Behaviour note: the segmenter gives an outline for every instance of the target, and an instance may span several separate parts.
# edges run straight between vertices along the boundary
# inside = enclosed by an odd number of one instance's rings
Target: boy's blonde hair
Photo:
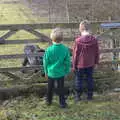
[[[90,22],[88,20],[84,20],[80,22],[79,28],[82,26],[84,26],[84,29],[88,31],[90,30]]]
[[[53,41],[58,43],[62,41],[63,39],[63,33],[61,29],[60,28],[56,28],[52,30],[50,37],[52,40]]]

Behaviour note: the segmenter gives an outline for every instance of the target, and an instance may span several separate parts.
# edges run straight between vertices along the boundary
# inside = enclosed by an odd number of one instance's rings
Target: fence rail
[[[30,55],[22,54],[16,54],[4,55],[0,55],[0,59],[10,59],[23,58],[27,56],[29,57],[42,56],[43,56],[44,52],[39,52],[39,54],[28,54]],[[100,50],[100,53],[115,53],[113,52],[118,53],[120,52],[120,48],[117,48],[113,49],[104,49]]]
[[[120,52],[120,48],[110,48],[112,49],[108,48],[110,49],[102,49],[101,48],[100,53],[112,53],[110,52],[115,53],[113,52],[119,53]]]
[[[0,72],[6,72],[10,71],[12,72],[15,71],[13,72],[17,71],[26,70],[31,70],[40,69],[41,71],[40,67],[41,68],[40,64],[39,67],[37,64],[36,66],[32,66],[26,67],[28,66],[24,67],[26,66],[22,67],[12,67],[0,68]]]
[[[43,56],[44,53],[43,52],[39,52],[39,54],[28,54],[30,55],[22,54],[14,54],[10,55],[12,54],[8,55],[0,55],[0,59],[14,59],[18,58],[31,57],[39,56]]]
[[[24,67],[26,66],[22,67],[12,67],[0,68],[0,72],[2,73],[3,72],[14,72],[24,70],[35,70],[36,69],[41,70],[41,67],[43,66],[39,65],[33,65],[35,66],[31,66],[27,67],[28,66]],[[103,61],[99,63],[99,66],[108,65],[112,65],[113,63],[113,61]],[[114,61],[114,65],[116,65],[120,64],[120,61]],[[102,70],[110,70],[110,68],[105,69],[107,68],[103,68],[99,67],[101,71]]]
[[[33,43],[37,43],[44,42],[48,42],[46,38],[43,38],[39,39],[26,39],[22,40],[24,39],[20,40],[7,40],[3,43],[8,44],[25,44],[30,43],[28,44]]]
[[[79,27],[79,23],[77,22],[78,23],[74,22],[73,22],[71,23],[48,23],[34,24],[6,24],[0,25],[0,30],[7,30],[12,29],[10,30],[24,29],[28,28],[37,29],[52,29],[56,27],[57,25],[57,27],[68,28],[78,28]],[[89,22],[93,25],[98,25],[102,23],[111,23],[112,22],[113,23],[120,22],[120,21],[91,21]]]
[[[8,25],[6,24],[0,25],[0,31],[5,31],[5,30],[7,31],[4,35],[0,36],[0,43],[11,44],[19,44],[30,43],[34,43],[45,42],[43,41],[49,42],[51,41],[50,38],[49,38],[43,34],[37,31],[36,29],[41,29],[39,30],[46,29],[52,29],[56,27],[60,27],[62,28],[74,30],[72,29],[78,29],[79,25],[79,23],[42,23],[40,24],[8,24]],[[38,38],[33,40],[35,41],[27,39],[23,40],[7,40],[9,37],[15,34],[21,30],[23,30],[28,32],[36,36]],[[105,24],[106,22],[109,23],[108,21],[91,21],[92,26],[99,29],[100,28],[100,24],[104,22]],[[65,38],[65,41],[71,41],[71,38]],[[112,21],[115,22],[117,21]]]

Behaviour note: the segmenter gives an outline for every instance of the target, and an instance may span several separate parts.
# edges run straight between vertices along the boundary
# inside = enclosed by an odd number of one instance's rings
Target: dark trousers
[[[93,67],[87,67],[89,68],[85,68],[77,69],[75,74],[76,74],[75,86],[76,90],[80,97],[81,93],[82,95],[83,89],[83,80],[86,80],[87,86],[87,90],[88,100],[90,97],[91,99],[93,95],[93,91],[94,83],[92,75],[93,77]]]
[[[52,103],[53,92],[55,91],[53,91],[55,86],[55,81],[57,84],[57,88],[61,88],[60,89],[64,88],[64,77],[56,78],[52,78],[48,77],[48,83],[47,96],[47,101],[48,103]],[[65,99],[64,95],[59,95],[59,102],[62,106],[63,105],[65,104]]]

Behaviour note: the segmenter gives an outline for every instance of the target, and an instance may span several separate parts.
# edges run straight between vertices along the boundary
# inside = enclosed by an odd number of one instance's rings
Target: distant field
[[[9,4],[5,3],[3,5],[3,2],[17,1],[15,0],[3,0],[1,1],[0,2],[0,24],[31,24],[35,23],[48,22],[48,20],[44,18],[40,18],[39,16],[33,16],[32,13],[31,9],[26,6],[25,5],[18,2],[17,4],[7,3]],[[18,31],[20,32],[16,33],[17,34],[9,38],[10,39],[28,39],[26,38],[31,39],[36,38],[36,37],[24,31]],[[51,30],[45,30],[41,32],[47,33],[46,32],[48,33]],[[4,31],[0,31],[0,35],[2,35],[6,32]]]
[[[44,18],[40,18],[39,16],[33,16],[32,13],[31,9],[20,3],[14,4],[12,4],[8,3],[10,4],[4,3],[4,4],[2,3],[3,1],[0,1],[1,4],[0,5],[0,24],[31,24],[35,23],[48,22],[48,20]],[[8,39],[27,39],[25,38],[31,39],[36,37],[24,31],[18,31],[20,32],[16,33],[17,34],[13,36]],[[6,32],[4,31],[0,31],[0,35],[2,35]],[[11,1],[9,0],[4,0],[4,2],[6,1],[7,2]],[[44,33],[47,31],[43,31]]]
[[[38,17],[40,16],[34,16],[31,14],[32,12],[29,8],[22,4],[18,3],[19,4],[0,4],[0,12],[1,10],[0,15],[0,24],[17,24],[32,23],[37,23],[44,22],[48,22],[48,20],[44,18],[44,19]]]

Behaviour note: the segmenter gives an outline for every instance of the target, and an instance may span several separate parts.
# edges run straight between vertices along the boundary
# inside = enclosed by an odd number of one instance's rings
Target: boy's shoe
[[[80,95],[76,94],[75,95],[75,101],[76,103],[80,101],[81,100]]]
[[[93,100],[93,92],[88,92],[87,97],[88,102],[89,101]]]
[[[80,100],[81,102],[81,98],[75,98],[75,103],[79,102]]]
[[[44,100],[46,105],[49,106],[52,104],[52,101],[48,100],[47,96],[45,94]]]
[[[88,102],[89,101],[93,100],[93,97],[87,97]]]
[[[23,73],[25,73],[25,70],[23,69],[20,71]]]
[[[60,104],[61,109],[62,108],[66,108],[68,106],[66,102],[65,104]]]
[[[46,105],[49,106],[53,103],[46,101]]]

